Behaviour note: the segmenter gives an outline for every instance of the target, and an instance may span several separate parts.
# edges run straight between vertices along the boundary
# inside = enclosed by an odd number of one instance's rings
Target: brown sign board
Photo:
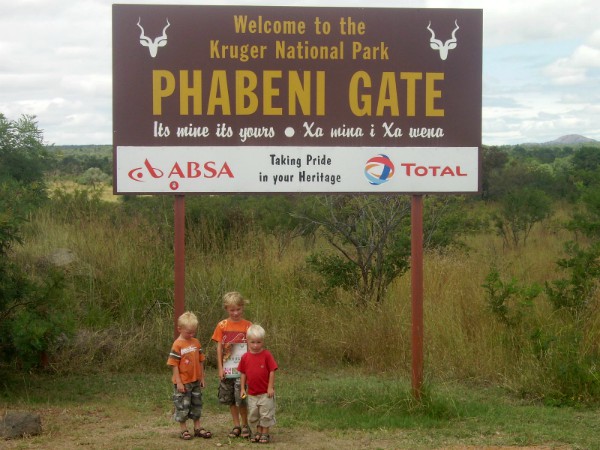
[[[115,165],[115,193],[258,192],[331,191],[331,181],[311,186],[272,181],[282,167],[294,171],[312,164],[329,170],[329,177],[342,177],[337,184],[340,192],[367,191],[344,173],[360,169],[362,178],[372,160],[386,171],[386,163],[376,162],[379,154],[396,161],[387,165],[388,175],[421,177],[420,184],[389,187],[394,192],[474,192],[479,186],[478,155],[481,144],[482,52],[482,11],[470,9],[430,9],[233,6],[113,5],[113,108]],[[345,167],[347,159],[360,159],[356,167]],[[389,189],[382,182],[372,189]],[[428,177],[438,177],[429,188]],[[164,188],[150,182],[160,180]],[[469,180],[464,186],[453,182]],[[417,161],[419,155],[427,155],[423,161]],[[431,160],[440,154],[440,162]]]

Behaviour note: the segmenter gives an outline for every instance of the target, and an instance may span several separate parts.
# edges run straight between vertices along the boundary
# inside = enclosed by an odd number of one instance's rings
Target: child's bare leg
[[[179,422],[180,426],[180,438],[185,440],[189,440],[192,439],[193,433],[190,433],[188,429],[187,428],[187,421],[182,421],[184,422]]]
[[[260,438],[258,442],[261,443],[268,443],[270,442],[269,427],[263,427],[257,427],[261,429],[261,433]]]
[[[238,406],[234,404],[235,405],[230,405],[230,410],[234,426],[235,427],[239,427],[240,425],[240,408],[238,408]]]
[[[248,424],[248,411],[247,406],[240,406],[239,409],[239,414],[241,418],[241,422],[243,426],[247,426]]]

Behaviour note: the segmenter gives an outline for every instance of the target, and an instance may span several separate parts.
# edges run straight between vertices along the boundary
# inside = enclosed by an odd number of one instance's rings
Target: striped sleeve
[[[178,351],[174,348],[172,348],[169,354],[167,362],[167,365],[172,366],[178,366],[181,359],[181,355],[179,351]]]

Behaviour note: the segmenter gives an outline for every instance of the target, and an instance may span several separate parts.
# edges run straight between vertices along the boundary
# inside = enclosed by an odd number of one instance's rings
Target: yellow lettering
[[[384,108],[389,108],[391,116],[399,116],[398,91],[394,72],[383,72],[377,105],[376,116],[382,116]]]
[[[352,112],[357,116],[371,115],[371,96],[368,94],[362,94],[359,99],[358,90],[360,86],[370,88],[371,86],[371,79],[367,72],[363,71],[358,71],[351,77],[349,88],[349,105]]]
[[[250,115],[256,112],[258,108],[258,97],[254,91],[255,91],[258,85],[258,78],[254,72],[245,70],[238,70],[236,73],[236,115]],[[246,100],[248,104],[246,106]]]
[[[300,108],[305,115],[310,114],[310,102],[311,82],[310,73],[304,70],[304,79],[301,83],[299,75],[297,72],[291,72],[289,79],[289,88],[288,92],[289,114],[291,115],[296,115],[296,101],[300,106]]]
[[[169,109],[178,108],[180,116],[201,116],[230,115],[247,116],[255,114],[266,116],[280,116],[284,114],[309,116],[313,115],[324,116],[326,107],[325,84],[326,71],[296,71],[266,70],[262,71],[238,70],[232,73],[225,70],[202,71],[203,70],[180,70],[178,74],[165,70],[152,70],[152,102],[153,114],[159,116],[163,114],[163,106],[169,105]]]
[[[283,111],[282,108],[274,107],[272,103],[274,97],[278,97],[280,90],[273,86],[273,80],[282,78],[282,71],[278,70],[267,70],[263,72],[263,111],[264,115],[282,115]]]
[[[175,78],[171,72],[164,70],[154,70],[152,75],[153,82],[152,86],[153,104],[153,115],[162,115],[162,99],[170,96],[174,93],[176,84],[175,82]],[[163,79],[164,81],[164,88],[163,85]]]
[[[407,81],[406,92],[406,113],[407,117],[414,117],[416,114],[416,81],[422,79],[422,73],[418,72],[401,72],[400,78]]]
[[[425,102],[426,106],[426,116],[431,117],[443,117],[445,112],[443,109],[435,109],[434,102],[436,98],[441,98],[442,94],[440,90],[435,90],[435,80],[444,80],[444,73],[426,73],[426,98]]]
[[[180,73],[180,115],[189,115],[189,98],[192,98],[193,110],[193,115],[198,115],[202,114],[202,102],[201,75],[201,71],[197,70],[193,70],[193,83],[191,87],[189,84],[188,70],[181,70]]]
[[[316,116],[325,116],[325,71],[317,71],[316,76],[317,83],[316,90],[317,105],[316,106]]]
[[[231,115],[230,100],[227,81],[226,72],[225,70],[215,70],[213,73],[208,101],[207,114],[210,115],[214,115],[217,106],[221,106],[223,116],[224,115]]]

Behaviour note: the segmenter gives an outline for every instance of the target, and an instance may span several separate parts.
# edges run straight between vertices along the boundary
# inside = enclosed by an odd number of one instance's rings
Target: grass
[[[526,246],[508,250],[494,233],[467,236],[465,249],[426,253],[424,260],[424,325],[425,374],[428,384],[424,404],[415,403],[410,394],[411,338],[410,274],[395,280],[382,304],[359,309],[348,294],[338,291],[329,296],[318,294],[323,282],[306,268],[306,255],[325,246],[322,240],[312,244],[296,239],[281,253],[275,238],[251,227],[222,240],[203,225],[188,225],[186,238],[186,306],[200,317],[199,337],[205,348],[208,364],[215,365],[215,346],[209,343],[215,325],[224,315],[220,300],[224,291],[239,290],[250,300],[245,317],[266,327],[268,345],[283,368],[279,376],[279,434],[299,448],[332,448],[310,446],[313,441],[334,441],[344,448],[440,448],[463,445],[565,445],[569,448],[596,448],[587,430],[597,430],[598,412],[591,409],[551,408],[535,403],[549,398],[558,404],[597,403],[597,393],[582,399],[554,395],[563,389],[569,396],[591,376],[597,376],[600,335],[600,308],[591,307],[578,339],[568,340],[569,325],[542,296],[526,310],[522,323],[511,328],[504,325],[490,312],[482,285],[492,266],[497,267],[505,280],[514,277],[521,283],[541,283],[561,276],[554,262],[562,256],[562,244],[573,236],[553,225],[535,227]],[[163,371],[162,355],[172,342],[173,260],[170,199],[149,215],[127,214],[127,202],[111,205],[77,196],[54,199],[58,204],[35,215],[17,255],[27,267],[36,268],[55,247],[71,248],[78,261],[65,268],[66,294],[79,327],[73,335],[61,337],[49,351],[53,376],[0,379],[3,404],[46,409],[56,439],[43,442],[58,448],[66,442],[85,442],[85,437],[72,436],[69,421],[60,411],[72,411],[85,425],[96,420],[114,434],[120,421],[129,434],[123,438],[133,446],[152,448],[144,433],[158,441],[173,444],[173,425],[169,419],[169,389]],[[227,412],[214,401],[214,388],[208,387],[206,399],[207,421],[221,434],[226,434]],[[533,332],[539,332],[548,345],[541,359],[533,350]],[[144,376],[106,374],[127,371],[141,366]],[[573,380],[573,361],[589,372]],[[368,442],[357,445],[352,435],[358,429]],[[517,298],[511,305],[519,313]]]
[[[411,365],[410,273],[394,281],[381,305],[358,309],[349,294],[338,291],[329,296],[318,294],[323,282],[306,267],[306,256],[327,246],[319,240],[312,246],[298,238],[281,254],[275,238],[250,227],[242,232],[233,231],[225,242],[214,236],[206,225],[189,226],[186,242],[186,308],[195,311],[201,319],[199,338],[206,347],[216,323],[224,316],[219,300],[225,291],[238,290],[251,300],[246,312],[247,318],[266,326],[271,347],[286,367],[358,366],[373,372],[394,371],[407,378]],[[57,203],[35,215],[17,255],[24,266],[34,267],[57,246],[71,249],[78,261],[65,269],[67,296],[80,326],[73,338],[62,340],[51,351],[56,370],[70,373],[82,366],[88,371],[118,371],[143,361],[146,369],[157,370],[161,364],[155,356],[172,343],[173,258],[170,199],[150,216],[130,214],[112,204],[91,200],[81,194],[54,199]],[[528,321],[522,329],[507,329],[490,313],[482,284],[493,265],[507,278],[514,277],[521,283],[543,283],[559,276],[555,262],[562,255],[562,244],[572,236],[551,223],[534,228],[526,247],[505,249],[500,238],[489,232],[464,238],[468,251],[457,249],[424,255],[424,321],[427,376],[436,381],[470,380],[501,385],[517,392],[526,388],[535,397],[549,384],[542,378],[540,363],[530,349],[532,332],[539,328],[549,337],[560,336],[564,325],[543,296],[527,312]],[[600,309],[591,309],[583,342],[590,347],[585,354],[595,356],[599,351]],[[121,352],[141,340],[148,344],[132,352]],[[214,349],[208,348],[209,363],[214,364]]]
[[[98,194],[100,199],[107,202],[118,202],[119,197],[113,194],[113,188],[111,185],[104,183],[99,184],[95,189],[90,186],[81,184],[73,180],[61,179],[50,180],[48,184],[48,190],[51,196],[54,191],[61,190],[70,193],[79,190],[90,190]]]
[[[315,373],[290,371],[282,368],[277,375],[278,423],[272,430],[276,441],[272,448],[396,448],[400,449],[489,448],[496,446],[521,446],[547,448],[597,449],[600,411],[592,409],[563,407],[557,408],[518,400],[497,387],[471,387],[450,383],[428,386],[421,404],[412,398],[409,381],[395,378],[389,374],[371,375],[353,370],[323,371]],[[42,448],[46,449],[91,447],[96,448],[162,448],[177,446],[176,425],[169,420],[171,410],[169,376],[166,368],[164,373],[124,374],[106,374],[95,376],[12,375],[4,378],[0,386],[0,409],[27,409],[41,413],[45,431],[41,436],[5,442],[6,448]],[[204,396],[205,425],[211,427],[216,434],[211,446],[239,446],[245,444],[228,440],[225,436],[230,420],[223,406],[218,405],[215,394],[216,374],[209,369],[208,379],[209,385]]]

